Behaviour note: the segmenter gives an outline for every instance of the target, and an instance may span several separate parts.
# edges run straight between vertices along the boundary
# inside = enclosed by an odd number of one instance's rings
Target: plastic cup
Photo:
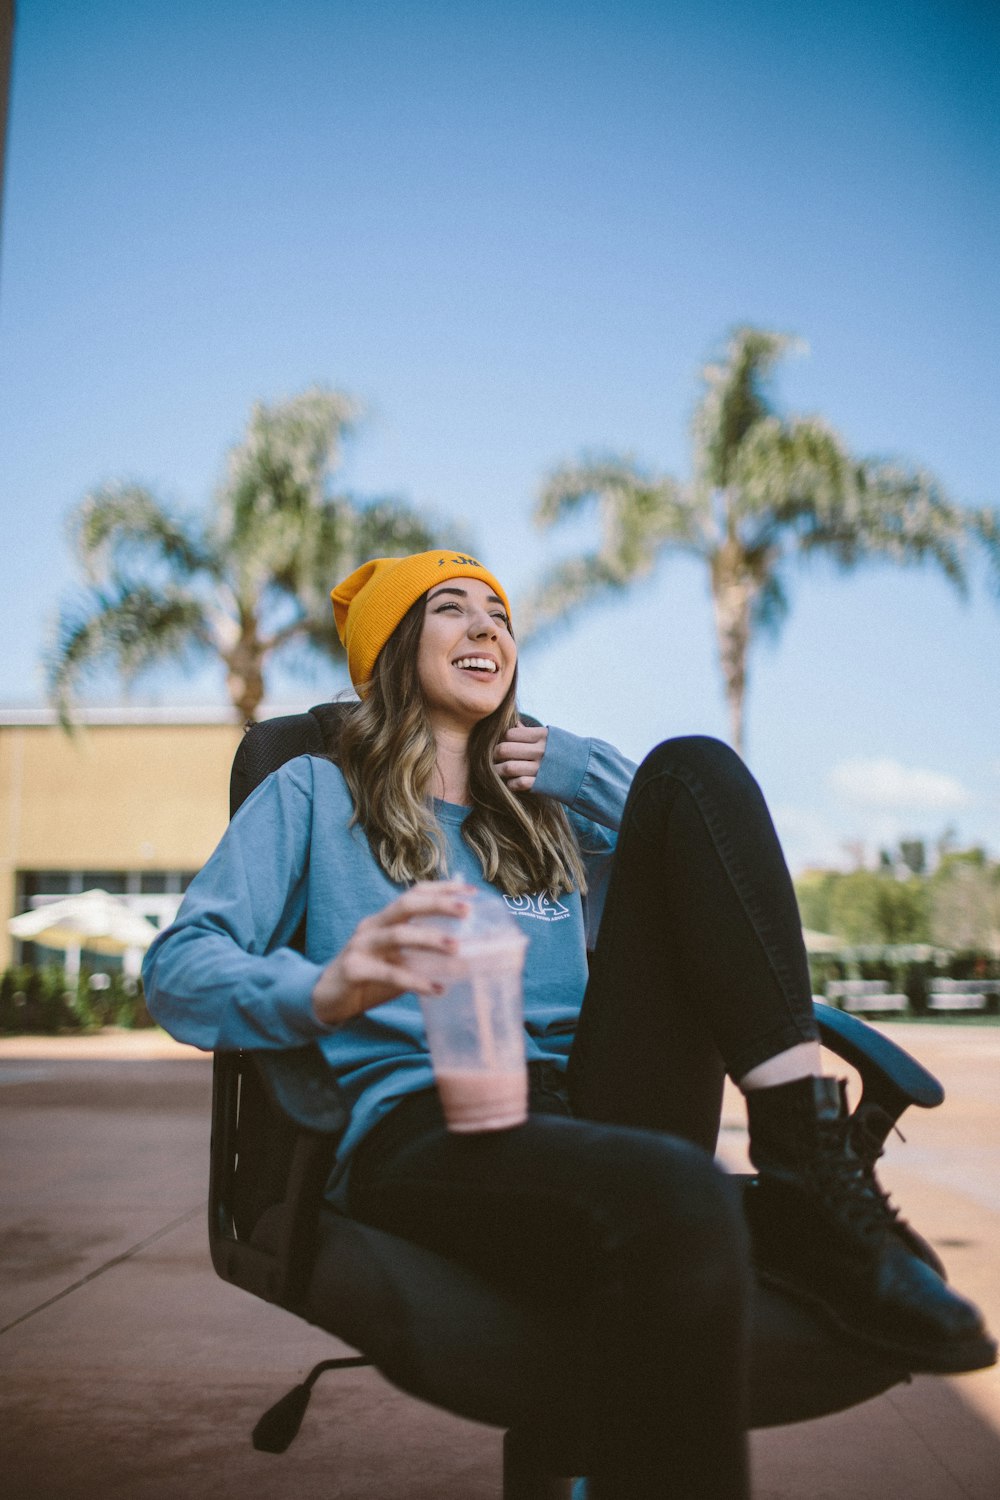
[[[431,917],[414,919],[456,938],[456,952],[448,954],[421,949],[406,949],[406,965],[444,987],[444,994],[420,997],[436,1083],[448,1128],[461,1134],[506,1129],[521,1123],[527,1118],[528,1083],[523,1022],[522,974],[527,939],[500,898],[477,890],[468,896],[469,912],[465,918]]]

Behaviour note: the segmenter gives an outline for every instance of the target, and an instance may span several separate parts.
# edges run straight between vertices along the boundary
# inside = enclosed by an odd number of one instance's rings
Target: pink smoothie
[[[502,1072],[477,1069],[444,1069],[436,1072],[435,1077],[448,1128],[459,1133],[469,1133],[507,1128],[522,1123],[527,1117],[527,1077],[525,1067]]]

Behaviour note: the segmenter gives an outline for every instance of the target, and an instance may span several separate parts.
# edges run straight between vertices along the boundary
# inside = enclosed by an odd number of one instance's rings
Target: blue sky
[[[63,518],[90,485],[117,476],[140,478],[183,507],[205,500],[254,400],[285,397],[318,380],[356,393],[370,413],[346,460],[343,482],[360,493],[396,493],[438,515],[458,517],[515,595],[563,548],[589,540],[586,520],[562,538],[533,532],[530,511],[544,473],[585,450],[620,450],[659,470],[688,473],[688,425],[701,367],[733,325],[747,321],[800,334],[810,351],[782,367],[777,393],[787,411],[822,413],[859,453],[900,454],[924,464],[964,503],[1000,502],[997,72],[1000,20],[990,4],[700,0],[370,4],[289,0],[288,4],[19,0],[0,272],[0,512],[6,537],[0,589],[0,704],[41,701],[39,660],[59,598],[73,581]],[[936,837],[948,825],[1000,854],[1000,605],[977,580],[966,602],[933,574],[874,568],[845,577],[820,561],[794,578],[791,615],[777,645],[761,644],[751,662],[747,755],[772,804],[793,865],[842,859],[845,839],[877,845],[906,832]],[[627,602],[604,605],[523,662],[523,704],[544,719],[611,739],[637,757],[667,733],[726,733],[705,581],[693,564],[671,559]],[[204,702],[222,694],[215,676],[149,680],[143,698]],[[273,698],[313,702],[343,684],[323,668],[311,681],[276,679]]]

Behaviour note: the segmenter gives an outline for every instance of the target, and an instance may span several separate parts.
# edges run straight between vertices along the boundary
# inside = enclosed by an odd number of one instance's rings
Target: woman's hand
[[[341,952],[325,967],[312,992],[312,1006],[319,1020],[328,1026],[344,1022],[407,991],[423,994],[440,993],[440,988],[406,966],[403,949],[426,949],[448,954],[455,950],[454,938],[412,920],[421,916],[465,916],[469,910],[466,897],[473,889],[461,881],[435,882],[419,882],[380,911],[361,920]]]
[[[543,726],[518,725],[510,729],[503,740],[497,746],[494,757],[499,774],[513,791],[532,791],[547,743],[548,729]]]

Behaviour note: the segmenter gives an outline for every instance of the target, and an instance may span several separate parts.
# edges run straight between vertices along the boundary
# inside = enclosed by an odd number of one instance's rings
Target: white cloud
[[[928,812],[947,812],[969,805],[970,794],[956,778],[939,772],[908,766],[889,758],[859,759],[846,760],[834,767],[829,776],[831,787],[846,801],[860,807]]]

